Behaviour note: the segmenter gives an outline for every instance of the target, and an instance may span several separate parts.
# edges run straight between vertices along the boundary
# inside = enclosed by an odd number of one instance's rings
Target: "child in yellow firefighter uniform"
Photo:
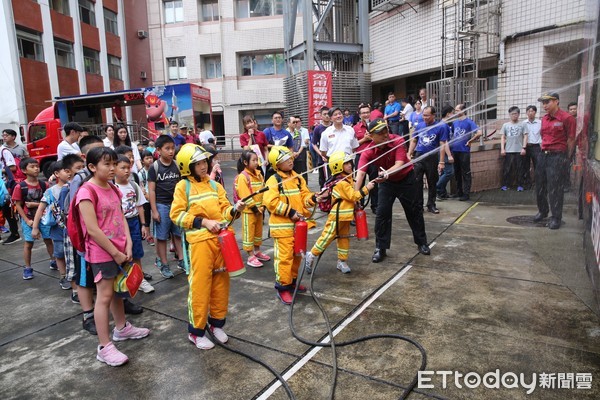
[[[186,231],[186,240],[189,245],[189,253],[190,267],[188,279],[189,286],[188,299],[188,338],[200,349],[208,350],[214,347],[214,343],[204,334],[207,324],[215,338],[224,343],[229,339],[223,329],[228,308],[229,286],[229,275],[225,269],[218,238],[221,225],[232,220],[246,206],[241,201],[232,206],[227,197],[225,189],[218,183],[209,179],[208,159],[212,156],[200,146],[193,144],[184,144],[176,156],[176,160],[182,179],[175,187],[174,197],[170,212],[171,220]]]
[[[254,193],[258,193],[246,201],[246,207],[242,215],[242,246],[244,251],[248,253],[247,264],[254,268],[259,268],[263,266],[263,261],[270,261],[271,257],[261,252],[260,247],[262,243],[264,206],[262,204],[263,194],[259,192],[264,186],[264,181],[257,156],[253,151],[245,150],[242,153],[237,165],[238,176],[236,178],[234,186],[235,193],[239,199],[244,199]]]
[[[349,248],[349,238],[350,224],[354,217],[355,204],[369,193],[373,188],[376,182],[374,179],[358,191],[354,189],[354,180],[352,176],[354,156],[346,154],[343,150],[332,153],[328,161],[333,180],[337,180],[331,189],[332,208],[330,212],[325,226],[321,235],[312,248],[307,254],[305,262],[306,272],[310,274],[312,270],[312,265],[315,258],[322,254],[332,241],[337,238],[337,250],[338,254],[337,269],[344,273],[352,272],[347,263]]]
[[[294,160],[292,154],[288,148],[283,146],[273,146],[268,156],[268,160],[276,172],[267,180],[266,185],[269,189],[264,195],[263,202],[270,214],[269,223],[271,236],[274,240],[274,267],[276,275],[275,288],[280,299],[285,304],[291,304],[299,267],[302,260],[302,256],[295,256],[293,252],[294,242],[294,223],[304,217],[303,210],[313,207],[317,199],[314,193],[310,192],[302,176],[293,171]],[[304,286],[299,286],[297,291],[305,291]]]

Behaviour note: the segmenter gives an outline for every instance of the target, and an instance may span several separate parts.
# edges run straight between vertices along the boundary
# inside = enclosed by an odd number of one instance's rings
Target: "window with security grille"
[[[184,19],[183,14],[183,0],[165,0],[163,4],[164,4],[164,9],[165,23],[168,24],[180,22],[183,22]]]
[[[177,57],[175,58],[167,58],[168,74],[168,80],[176,80],[187,79],[186,61],[185,57]]]
[[[283,0],[236,0],[236,18],[247,18],[268,16],[277,15],[283,15]]]
[[[87,73],[96,74],[100,74],[99,52],[95,50],[88,48],[84,47],[83,52],[85,71]]]
[[[108,58],[109,77],[115,79],[122,80],[121,59],[115,56],[109,55]]]
[[[89,0],[78,0],[79,4],[79,12],[81,21],[95,27],[96,26],[95,7],[94,3]]]
[[[22,29],[17,28],[16,32],[19,54],[20,57],[44,62],[43,46],[42,43],[41,34],[36,32],[31,31],[27,31]]]
[[[199,0],[200,18],[203,21],[219,21],[219,15],[218,0]]]
[[[68,42],[63,41],[55,38],[54,41],[54,45],[56,61],[57,65],[62,67],[74,69],[75,67],[73,44]]]
[[[105,8],[104,9],[104,17],[105,29],[106,31],[115,34],[113,35],[118,35],[118,31],[117,14],[112,11]]]
[[[285,64],[283,54],[279,53],[272,54],[266,54],[244,55],[240,56],[240,68],[241,76],[253,76],[276,75],[285,74]]]
[[[208,79],[214,79],[222,77],[221,66],[221,56],[216,56],[214,57],[205,57],[204,60],[205,72],[206,70],[205,77]]]
[[[49,0],[49,5],[50,9],[67,16],[70,16],[69,4],[69,0]]]

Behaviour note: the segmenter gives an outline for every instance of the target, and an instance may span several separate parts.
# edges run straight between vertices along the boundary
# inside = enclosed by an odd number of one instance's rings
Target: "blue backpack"
[[[9,202],[9,196],[10,196],[5,183],[4,180],[0,178],[0,207],[4,206],[5,203],[6,205],[7,199]]]

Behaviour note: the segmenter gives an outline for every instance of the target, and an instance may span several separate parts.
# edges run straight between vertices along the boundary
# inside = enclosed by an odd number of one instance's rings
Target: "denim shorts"
[[[64,245],[64,241],[62,240],[54,240],[53,238],[53,249],[54,247],[53,253],[53,257],[62,259],[65,258]]]
[[[34,240],[32,236],[32,228],[26,224],[26,223],[22,218],[21,220],[21,224],[23,236],[25,241],[28,242],[34,242]],[[50,233],[51,227],[47,226],[48,225],[39,224],[39,231],[40,229],[42,239],[49,239],[51,238]]]
[[[157,240],[165,241],[169,239],[169,234],[171,233],[176,236],[181,236],[181,232],[179,227],[172,222],[169,215],[170,210],[171,206],[169,205],[157,203],[156,207],[160,216],[160,223],[155,223],[155,235]]]
[[[132,255],[133,259],[142,259],[144,255],[144,251],[142,243],[141,229],[138,215],[137,217],[128,218],[127,221],[129,227],[130,235],[132,242]]]

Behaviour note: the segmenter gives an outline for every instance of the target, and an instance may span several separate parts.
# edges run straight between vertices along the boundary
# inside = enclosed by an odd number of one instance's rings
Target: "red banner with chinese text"
[[[329,71],[307,71],[308,77],[308,111],[308,126],[313,126],[318,125],[321,121],[320,109],[325,106],[330,108],[332,105],[332,73]]]

